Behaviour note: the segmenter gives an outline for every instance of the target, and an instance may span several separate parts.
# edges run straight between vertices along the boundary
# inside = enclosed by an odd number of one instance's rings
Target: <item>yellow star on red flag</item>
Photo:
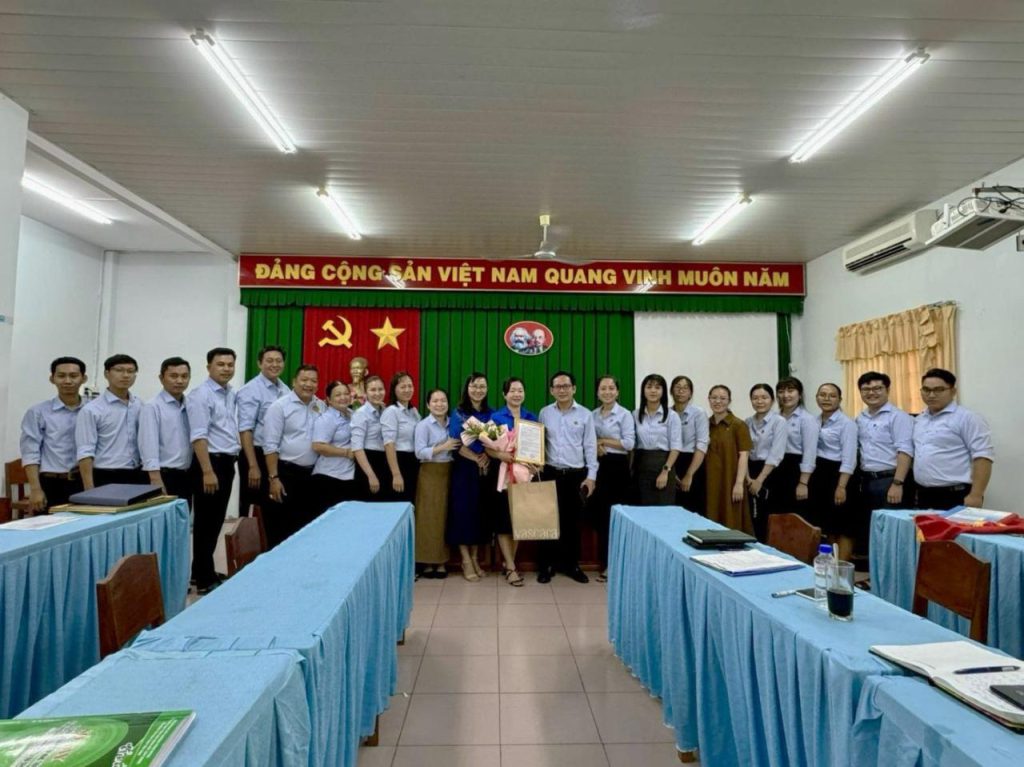
[[[386,316],[383,326],[379,328],[371,328],[371,332],[379,338],[377,350],[381,350],[386,346],[392,346],[396,349],[400,348],[397,340],[398,336],[404,332],[406,328],[396,328],[391,325],[390,318]]]

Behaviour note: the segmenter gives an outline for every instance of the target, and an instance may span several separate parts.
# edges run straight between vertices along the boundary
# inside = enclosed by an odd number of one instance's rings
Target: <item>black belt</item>
[[[940,491],[959,492],[971,489],[972,485],[969,483],[959,483],[959,484],[944,486],[922,486],[922,489],[929,491]]]
[[[170,473],[187,474],[190,470],[187,468],[175,468],[161,467],[160,471],[163,473]]]
[[[587,470],[586,467],[562,468],[549,465],[544,466],[544,472],[546,473],[550,472],[560,476],[564,476],[569,474]]]
[[[213,461],[223,462],[228,461],[234,463],[237,459],[237,454],[221,453],[213,453],[209,453],[209,458]]]
[[[40,472],[39,475],[42,478],[60,479],[69,481],[73,481],[80,478],[80,473],[79,469],[74,469],[67,472]]]
[[[883,478],[895,477],[895,469],[891,470],[887,470],[874,472],[866,471],[861,471],[861,475],[871,480]]]

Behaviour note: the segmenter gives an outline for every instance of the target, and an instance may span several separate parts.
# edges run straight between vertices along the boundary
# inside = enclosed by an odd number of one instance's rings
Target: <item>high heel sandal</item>
[[[487,573],[481,567],[478,561],[474,558],[472,561],[472,566],[474,571],[478,578],[482,578],[486,577]]]
[[[505,579],[508,584],[515,587],[522,587],[524,584],[524,577],[514,569],[504,569],[504,575]]]
[[[464,579],[470,582],[475,582],[480,580],[480,575],[478,575],[472,562],[464,561],[462,564],[463,575]]]

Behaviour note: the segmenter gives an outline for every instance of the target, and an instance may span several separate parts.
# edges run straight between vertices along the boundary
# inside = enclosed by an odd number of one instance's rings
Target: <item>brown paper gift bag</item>
[[[539,482],[513,483],[508,486],[508,496],[514,540],[557,540],[560,536],[560,531],[555,481]]]

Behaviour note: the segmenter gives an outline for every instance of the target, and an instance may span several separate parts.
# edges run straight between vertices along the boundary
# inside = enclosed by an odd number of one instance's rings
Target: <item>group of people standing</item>
[[[70,356],[53,360],[50,378],[58,396],[31,407],[22,421],[21,454],[36,510],[63,503],[77,490],[114,482],[157,484],[193,504],[193,579],[203,593],[219,583],[212,558],[225,516],[237,461],[241,479],[241,515],[259,505],[269,546],[275,546],[335,503],[347,500],[414,502],[418,572],[421,577],[445,577],[451,549],[459,550],[463,577],[474,582],[486,574],[479,561],[479,547],[496,540],[506,582],[521,587],[507,494],[498,488],[499,467],[516,456],[461,437],[468,418],[513,427],[522,419],[545,426],[545,463],[530,470],[556,485],[560,539],[538,543],[539,582],[549,582],[557,571],[583,583],[589,578],[579,567],[580,527],[584,518],[597,530],[603,581],[607,564],[610,508],[615,504],[680,505],[735,529],[752,530],[764,540],[770,514],[795,511],[823,528],[847,557],[874,507],[948,508],[959,503],[981,506],[993,459],[990,433],[983,419],[955,403],[956,377],[938,368],[924,374],[921,390],[926,409],[915,419],[888,402],[890,378],[871,371],[857,381],[864,408],[855,421],[842,414],[840,386],[828,382],[817,389],[818,416],[805,410],[803,384],[795,378],[753,385],[749,393],[754,415],[742,422],[730,410],[732,394],[727,385],[712,386],[707,397],[710,416],[693,402],[694,384],[688,376],[643,378],[640,407],[631,412],[619,403],[619,380],[608,374],[596,381],[597,408],[590,410],[577,403],[575,376],[560,370],[549,378],[550,403],[535,414],[526,409],[524,380],[512,376],[501,383],[502,406],[491,408],[487,375],[477,371],[466,377],[453,410],[444,388],[426,391],[424,417],[415,406],[416,383],[408,373],[397,372],[389,382],[370,374],[362,357],[352,361],[352,382],[330,381],[324,402],[318,398],[319,374],[315,366],[299,365],[289,388],[280,378],[286,358],[283,348],[268,345],[258,353],[259,373],[236,391],[229,385],[235,371],[235,351],[219,347],[207,353],[207,379],[187,394],[192,372],[187,360],[171,356],[160,365],[161,392],[144,405],[132,391],[139,365],[123,353],[104,361],[107,390],[87,403],[79,392],[87,379],[85,362]]]

